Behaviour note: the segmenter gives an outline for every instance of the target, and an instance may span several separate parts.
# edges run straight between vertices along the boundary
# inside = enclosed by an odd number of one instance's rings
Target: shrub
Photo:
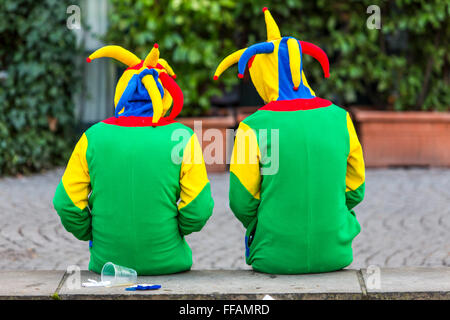
[[[274,12],[279,21],[283,21],[283,32],[317,44],[327,52],[331,60],[330,79],[323,80],[321,70],[310,57],[305,58],[306,72],[311,75],[312,84],[322,96],[337,100],[341,104],[363,103],[387,109],[404,110],[448,110],[450,105],[449,72],[450,53],[447,49],[450,36],[450,26],[448,22],[449,8],[446,0],[417,1],[413,0],[379,1],[346,1],[332,2],[331,1],[287,1],[285,6],[276,6]],[[381,13],[381,29],[368,29],[365,23],[370,15],[366,13],[367,8],[374,4],[379,5]]]
[[[1,0],[0,5],[0,69],[4,75],[0,82],[0,175],[5,174],[27,173],[51,167],[66,161],[74,142],[72,129],[73,123],[74,95],[77,91],[80,83],[75,61],[77,54],[75,35],[66,27],[66,10],[69,5],[78,3],[77,1],[45,0],[40,1],[30,0]]]
[[[215,67],[218,61],[218,52],[231,52],[234,48],[234,43],[230,36],[229,30],[233,30],[234,18],[232,14],[235,4],[230,0],[184,1],[163,1],[109,0],[112,5],[109,17],[110,27],[105,40],[110,44],[119,44],[132,51],[143,59],[156,41],[160,46],[161,57],[167,59],[178,76],[177,80],[184,93],[185,103],[184,114],[199,115],[208,109],[211,97],[221,93],[217,86],[212,84],[212,78]],[[233,78],[230,83],[236,83]],[[230,76],[226,80],[230,81]]]
[[[447,110],[450,104],[449,79],[449,52],[447,48],[450,36],[449,15],[449,6],[445,0],[347,1],[312,1],[278,0],[265,2],[279,25],[283,35],[289,35],[317,44],[327,52],[331,61],[331,78],[324,81],[320,66],[309,57],[305,57],[305,71],[318,95],[345,105],[357,103],[363,103],[398,110]],[[170,61],[179,75],[178,81],[186,97],[185,114],[199,114],[208,109],[211,97],[217,94],[220,85],[211,81],[212,74],[223,57],[240,48],[265,40],[265,26],[260,1],[250,0],[194,0],[190,1],[170,0],[165,1],[147,0],[111,0],[112,8],[110,15],[111,28],[106,39],[110,42],[122,45],[144,56],[157,40],[161,46],[162,55]],[[366,13],[367,7],[375,3],[381,8],[381,30],[366,28],[366,20],[371,15]],[[235,72],[227,72],[221,82],[229,87],[238,82]]]

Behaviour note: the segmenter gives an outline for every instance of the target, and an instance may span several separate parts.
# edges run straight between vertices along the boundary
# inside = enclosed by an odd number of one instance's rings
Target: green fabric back
[[[346,111],[333,105],[328,107],[308,110],[282,112],[278,111],[258,111],[243,121],[254,130],[258,139],[263,162],[267,158],[274,157],[275,148],[273,144],[276,140],[272,129],[277,130],[279,135],[279,164],[277,173],[262,176],[260,205],[258,211],[255,236],[250,248],[250,255],[247,260],[257,270],[274,273],[293,273],[331,271],[347,266],[352,260],[351,241],[359,231],[360,227],[353,214],[347,209],[345,201],[347,159],[349,152],[349,138],[346,119]],[[271,167],[276,168],[273,163],[263,163],[263,171]],[[259,129],[267,129],[267,140],[261,137],[265,134]]]
[[[171,141],[173,130],[184,128],[191,136],[192,130],[178,123],[154,127],[124,127],[102,123],[98,123],[89,129],[86,134],[88,140],[87,159],[93,192],[89,201],[92,212],[92,232],[93,238],[89,268],[99,273],[104,263],[109,261],[135,269],[139,274],[162,274],[188,270],[192,264],[191,251],[178,229],[177,216],[177,202],[180,191],[179,180],[182,150],[179,146],[181,140]],[[178,145],[180,163],[174,163],[171,158],[172,150]]]

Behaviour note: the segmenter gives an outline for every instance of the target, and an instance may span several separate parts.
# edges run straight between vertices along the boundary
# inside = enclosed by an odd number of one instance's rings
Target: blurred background
[[[330,60],[330,79],[324,79],[320,65],[309,56],[304,56],[303,68],[310,84],[318,96],[332,101],[350,111],[362,143],[368,171],[366,199],[357,211],[363,230],[355,241],[355,266],[446,265],[450,265],[450,104],[449,73],[450,6],[447,0],[339,1],[165,0],[1,0],[0,5],[0,178],[0,268],[63,268],[72,263],[87,267],[88,247],[64,231],[51,205],[53,193],[77,138],[89,126],[113,115],[113,99],[116,82],[125,67],[110,59],[100,59],[88,65],[84,58],[104,44],[121,45],[143,58],[157,41],[162,55],[173,66],[186,100],[180,121],[188,124],[194,119],[202,119],[204,128],[233,129],[244,118],[263,104],[246,74],[244,80],[237,79],[237,67],[227,71],[219,81],[211,81],[215,68],[224,57],[236,50],[264,40],[266,32],[262,7],[268,6],[283,35],[314,43],[326,52]],[[213,165],[208,167],[216,201],[215,213],[204,231],[189,237],[194,253],[194,268],[246,268],[243,259],[243,230],[231,214],[226,197],[228,192],[227,165]]]

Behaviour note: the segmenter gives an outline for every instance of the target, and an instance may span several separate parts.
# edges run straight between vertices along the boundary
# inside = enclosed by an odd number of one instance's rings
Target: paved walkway
[[[382,267],[419,266],[450,266],[450,170],[440,169],[400,169],[368,170],[366,181],[366,200],[355,210],[362,227],[362,232],[354,241],[354,261],[351,268],[363,268],[370,265],[377,265]],[[0,178],[0,269],[65,269],[69,265],[75,264],[86,270],[88,262],[88,245],[77,240],[63,229],[51,203],[54,191],[63,171],[59,169],[42,174],[19,178]],[[202,232],[186,237],[194,253],[194,269],[248,269],[244,261],[243,227],[232,215],[228,206],[228,174],[210,174],[215,204],[214,214]]]

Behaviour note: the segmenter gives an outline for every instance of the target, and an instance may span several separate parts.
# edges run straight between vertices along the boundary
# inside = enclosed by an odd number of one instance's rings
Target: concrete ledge
[[[379,288],[371,288],[369,281],[369,274],[366,269],[361,269],[364,279],[368,298],[373,299],[450,299],[450,268],[418,268],[407,267],[403,268],[385,268],[380,270],[380,284]]]
[[[228,270],[194,271],[164,276],[147,276],[139,277],[139,283],[162,284],[162,289],[154,291],[125,291],[124,287],[105,288],[101,287],[93,288],[78,287],[77,283],[85,282],[89,279],[99,280],[100,275],[87,271],[81,271],[81,279],[75,274],[68,274],[63,271],[0,271],[0,299],[146,299],[168,299],[172,300],[195,299],[261,299],[267,294],[276,299],[440,299],[450,299],[450,268],[399,268],[397,269],[379,269],[380,283],[374,290],[373,274],[364,270],[343,270],[329,273],[302,275],[269,275],[246,270]]]
[[[51,299],[52,295],[56,292],[62,282],[65,273],[65,271],[0,271],[0,299]]]
[[[154,291],[139,291],[135,292],[125,291],[123,287],[105,288],[96,288],[68,289],[66,285],[61,288],[59,295],[61,299],[108,299],[112,298],[133,299],[137,298],[142,299],[262,299],[267,293],[275,298],[286,299],[298,299],[306,297],[315,297],[319,299],[330,298],[356,299],[362,295],[355,270],[348,270],[331,273],[293,276],[289,275],[282,276],[278,275],[271,275],[242,270],[230,271],[216,270],[218,271],[193,271],[167,276],[139,277],[139,283],[147,283],[162,284],[162,289]],[[97,278],[98,276],[90,272],[82,272],[82,283],[89,278]]]

